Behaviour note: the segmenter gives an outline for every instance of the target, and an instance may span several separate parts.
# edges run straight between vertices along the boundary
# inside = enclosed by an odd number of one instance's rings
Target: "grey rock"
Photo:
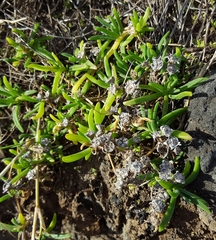
[[[202,197],[210,203],[216,213],[216,73],[211,75],[210,79],[195,89],[193,96],[190,101],[188,111],[189,115],[185,131],[189,133],[193,138],[192,142],[187,146],[187,155],[188,159],[192,161],[196,156],[200,157],[201,163],[201,171],[198,177],[191,186],[195,189],[198,195]]]

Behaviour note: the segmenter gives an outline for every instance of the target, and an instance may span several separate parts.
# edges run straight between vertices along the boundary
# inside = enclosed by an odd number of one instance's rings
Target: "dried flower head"
[[[158,167],[160,168],[159,173],[159,177],[163,180],[168,180],[172,179],[173,176],[172,171],[174,170],[174,166],[172,161],[169,161],[163,160],[161,165]]]
[[[134,28],[133,24],[131,23],[133,22],[128,22],[128,26],[126,28],[125,26],[125,30],[128,32],[129,35],[134,35],[136,31]]]
[[[174,150],[177,146],[181,146],[181,144],[178,139],[179,138],[174,137],[170,137],[163,143],[165,144],[172,150]]]
[[[141,141],[140,137],[136,136],[133,137],[133,142],[136,143],[140,143]]]
[[[99,54],[100,50],[98,47],[93,47],[91,50],[91,54],[92,52],[93,56],[97,56]]]
[[[183,174],[178,171],[176,171],[176,172],[173,177],[174,177],[174,182],[178,183],[185,184],[185,178]]]
[[[133,177],[136,177],[137,174],[140,173],[143,168],[143,166],[142,162],[141,162],[136,159],[133,163],[132,161],[131,164],[129,166],[130,173],[131,172],[134,174]]]
[[[116,146],[115,145],[112,141],[108,141],[110,142],[106,142],[103,146],[103,148],[102,148],[104,153],[110,153],[114,151]]]
[[[153,192],[155,199],[158,199],[164,202],[166,202],[169,198],[169,196],[165,189],[161,187],[159,187],[155,193],[154,195],[154,192]]]
[[[143,165],[143,167],[146,167],[150,165],[150,161],[151,162],[149,157],[145,155],[144,155],[140,157],[140,161]]]
[[[122,130],[126,128],[124,127],[126,127],[130,126],[131,122],[131,118],[130,114],[125,112],[121,112],[119,118],[120,122],[119,120],[119,125]]]
[[[128,143],[128,139],[124,137],[122,137],[117,139],[116,140],[117,147],[118,146],[120,147],[123,148],[127,147]]]
[[[85,53],[84,51],[79,51],[77,55],[78,60],[79,59],[82,59],[84,57]]]
[[[109,92],[114,95],[116,94],[117,88],[115,84],[113,83],[111,83],[108,89]]]
[[[10,187],[11,187],[11,183],[9,181],[5,181],[2,187],[2,192],[3,194],[9,191]]]
[[[164,125],[160,127],[160,129],[163,135],[167,137],[170,137],[173,131],[173,129],[172,129],[168,126],[166,125]]]
[[[169,54],[169,56],[164,57],[167,58],[169,63],[172,64],[179,64],[179,62],[178,58],[173,55],[174,54]]]
[[[161,133],[162,132],[156,131],[152,133],[151,132],[152,138],[153,136],[154,141],[158,138],[160,138],[162,136]]]
[[[117,177],[117,179],[115,183],[114,183],[116,191],[117,190],[121,190],[123,183],[123,181],[121,177]]]
[[[111,106],[110,110],[108,111],[113,114],[117,114],[118,112],[118,105],[114,105],[116,106]]]
[[[126,94],[130,95],[128,94],[134,94],[134,93],[138,88],[139,90],[139,81],[129,80],[128,80],[125,85],[125,90]]]
[[[131,150],[126,150],[126,151],[122,153],[122,157],[125,162],[126,166],[127,165],[134,159],[134,152]]]
[[[28,150],[25,154],[22,155],[22,158],[30,158],[32,154],[32,152]]]
[[[171,75],[172,75],[179,71],[176,65],[174,64],[168,64],[167,69],[168,74]]]
[[[137,72],[135,70],[131,69],[130,74],[130,76],[133,80],[137,78]]]
[[[45,146],[44,148],[41,144],[36,144],[32,146],[31,149],[32,151],[38,154],[42,154],[45,150]]]
[[[36,177],[36,169],[35,168],[31,170],[27,173],[26,178],[29,180],[35,179]]]
[[[127,178],[129,173],[129,169],[126,167],[124,168],[120,168],[115,170],[115,175],[116,173],[117,179],[115,183],[114,183],[116,190],[120,190],[121,189],[124,182],[122,181]]]
[[[44,98],[47,99],[50,97],[50,92],[48,91],[46,91],[44,95]]]
[[[142,67],[148,67],[149,65],[148,60],[143,61],[140,65]]]
[[[96,133],[95,137],[92,139],[91,144],[93,148],[97,149],[99,146],[103,151],[105,153],[109,153],[113,151],[114,151],[116,146],[115,145],[112,141],[111,138],[112,134],[113,133],[109,132],[105,134],[101,134],[101,131],[102,129],[99,128],[100,135]]]
[[[90,138],[90,139],[94,139],[93,138],[95,135],[95,131],[89,130],[88,130],[86,134],[86,136]]]
[[[36,97],[37,100],[40,101],[41,101],[43,97],[41,93],[39,92]]]
[[[98,131],[96,132],[95,136],[97,137],[103,134],[103,131],[105,127],[104,125],[97,124],[95,125]]]
[[[123,168],[116,169],[115,174],[116,172],[117,178],[119,178],[117,177],[124,179],[126,179],[127,178],[129,173],[129,169],[127,167],[123,167]]]
[[[41,145],[46,147],[50,145],[51,141],[50,139],[46,138],[42,138],[41,141]]]
[[[100,146],[101,145],[101,141],[100,137],[96,137],[92,139],[91,143],[93,148],[96,148]]]
[[[135,90],[131,96],[133,97],[131,98],[136,98],[142,95],[142,93],[140,89],[136,89],[138,90]]]
[[[153,210],[159,213],[163,212],[166,206],[166,204],[162,201],[158,199],[153,199],[155,200],[151,200],[153,201],[151,202]]]
[[[104,134],[100,136],[100,139],[102,143],[106,143],[110,141],[112,134],[111,132]]]
[[[69,120],[65,118],[62,120],[61,126],[63,127],[67,127],[69,122]]]
[[[173,151],[176,155],[179,155],[181,153],[181,149],[178,145]]]
[[[162,158],[166,158],[167,157],[169,152],[169,148],[166,144],[159,142],[157,144],[157,151],[160,155]]]
[[[150,65],[152,69],[152,70],[156,72],[156,71],[160,71],[162,69],[163,65],[163,61],[161,56],[157,58],[153,58],[153,60],[151,64]]]

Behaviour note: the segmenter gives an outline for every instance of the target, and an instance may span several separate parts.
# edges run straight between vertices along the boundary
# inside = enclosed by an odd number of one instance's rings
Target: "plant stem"
[[[114,172],[116,174],[115,168],[111,157],[110,154],[107,154],[108,157]]]
[[[12,170],[13,165],[18,158],[22,155],[23,155],[23,154],[30,146],[34,144],[35,140],[34,139],[30,139],[24,146],[23,148],[18,155],[16,155],[13,159],[3,170],[0,174],[0,179],[1,179],[11,167]],[[12,174],[9,174],[9,179],[10,177],[10,175]],[[10,172],[11,173],[11,169]]]

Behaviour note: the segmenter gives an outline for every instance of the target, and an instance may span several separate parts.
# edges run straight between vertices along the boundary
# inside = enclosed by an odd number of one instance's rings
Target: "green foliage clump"
[[[16,67],[22,64],[30,73],[37,72],[42,72],[44,76],[44,82],[37,88],[25,90],[18,84],[13,84],[4,76],[0,83],[0,109],[9,108],[12,112],[13,125],[22,133],[12,145],[1,147],[8,150],[16,157],[4,159],[6,167],[0,174],[1,178],[5,183],[7,193],[1,197],[0,201],[4,201],[16,194],[14,189],[20,180],[25,177],[29,178],[31,172],[35,169],[37,181],[40,163],[52,165],[57,161],[70,163],[84,158],[88,161],[92,154],[96,155],[99,151],[108,156],[117,178],[115,185],[120,192],[123,187],[122,183],[127,181],[127,177],[123,178],[117,173],[122,171],[133,172],[135,177],[147,182],[149,187],[160,186],[168,195],[168,199],[162,201],[167,207],[163,208],[164,216],[159,227],[159,231],[163,231],[167,226],[174,211],[176,200],[178,196],[208,212],[207,202],[184,188],[197,177],[200,167],[199,158],[195,159],[194,168],[190,162],[184,163],[183,158],[183,153],[179,148],[181,141],[191,140],[191,136],[187,133],[177,129],[178,119],[188,108],[179,106],[179,101],[192,96],[192,90],[208,78],[200,78],[191,80],[189,71],[187,71],[188,61],[182,54],[182,49],[177,47],[173,53],[169,48],[168,43],[169,33],[165,34],[157,45],[146,41],[143,36],[155,30],[147,24],[151,9],[147,7],[145,15],[141,17],[134,11],[128,26],[124,27],[115,8],[109,19],[95,18],[101,26],[95,26],[95,30],[100,33],[89,38],[87,42],[81,41],[74,54],[63,53],[59,57],[45,49],[45,43],[50,37],[37,37],[38,23],[28,38],[19,28],[13,30],[22,39],[25,44],[17,43],[11,38],[7,38],[8,44],[14,48],[14,56],[4,60]],[[130,160],[127,167],[116,170],[111,158],[112,153],[124,155],[131,152],[139,159],[148,158],[150,162],[149,172],[142,174],[143,163]],[[0,229],[8,229],[13,232],[23,232],[26,227],[26,220],[21,213],[17,220],[13,220],[11,225],[1,223]],[[63,235],[54,236],[50,233],[56,221],[55,213],[50,228],[45,228],[41,219],[40,223],[43,229],[41,236],[59,239],[69,236]],[[170,164],[171,169],[166,178],[163,168],[164,164]],[[36,202],[36,214],[42,219],[37,195]],[[5,174],[9,171],[13,171],[13,178],[5,179]],[[68,152],[67,145],[72,143],[72,151]],[[76,153],[73,147],[79,145],[80,150]],[[28,109],[23,116],[21,109]],[[47,81],[47,73],[52,80]],[[184,164],[184,169],[180,172],[182,164]],[[185,72],[181,71],[185,65]],[[182,179],[177,181],[177,176]]]

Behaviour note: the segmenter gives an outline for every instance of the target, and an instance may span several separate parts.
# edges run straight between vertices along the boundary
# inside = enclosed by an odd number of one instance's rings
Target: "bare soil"
[[[149,216],[145,211],[151,200],[151,193],[147,185],[139,186],[139,181],[136,187],[131,190],[125,188],[121,193],[115,190],[113,184],[115,178],[109,161],[103,157],[98,155],[92,157],[90,161],[83,160],[69,164],[56,163],[53,167],[42,166],[41,173],[43,177],[40,188],[40,201],[44,216],[47,223],[51,220],[53,213],[57,213],[57,225],[55,229],[56,233],[72,233],[71,239],[88,240],[118,240],[161,239],[159,240],[201,239],[216,240],[216,234],[215,227],[209,227],[210,224],[215,225],[213,221],[202,215],[195,206],[180,200],[177,204],[175,212],[168,228],[163,233],[158,233],[156,228],[157,222],[162,216],[156,214],[154,221],[151,219],[152,224],[149,224]],[[57,54],[64,51],[71,53],[81,40],[86,39],[93,34],[94,16],[104,17],[110,14],[114,5],[119,11],[126,25],[128,19],[128,15],[134,8],[138,13],[143,14],[146,4],[150,2],[153,13],[152,25],[156,27],[155,42],[166,32],[175,29],[172,36],[174,44],[185,44],[189,50],[194,46],[189,37],[211,41],[216,41],[216,34],[211,32],[206,40],[203,34],[207,21],[202,22],[198,19],[197,23],[192,30],[193,23],[189,13],[184,15],[182,26],[175,26],[177,13],[183,5],[180,1],[144,1],[131,0],[127,1],[91,0],[57,1],[51,0],[45,1],[17,0],[12,3],[8,1],[0,2],[0,18],[10,20],[26,17],[25,22],[13,23],[6,22],[0,25],[2,49],[1,56],[5,57],[9,51],[5,44],[5,36],[11,36],[11,27],[22,26],[30,29],[36,21],[40,23],[40,31],[42,35],[51,35],[55,37],[49,44],[49,49]],[[16,216],[17,210],[17,201],[30,219],[33,215],[34,207],[34,183],[28,182],[22,199],[7,201],[0,204],[0,221],[9,223],[11,218]],[[23,76],[18,70],[10,69],[1,60],[0,65],[1,75],[15,74],[19,78]],[[207,55],[202,62],[207,62],[212,56],[212,49],[206,48]],[[15,239],[16,235],[2,233],[1,239]],[[192,1],[194,7],[199,11],[199,1]],[[8,139],[7,143],[17,136],[15,131]],[[191,191],[195,192],[199,187],[194,185]],[[199,52],[198,58],[204,57],[203,52]],[[31,234],[31,224],[29,224],[28,234]],[[205,11],[210,14],[210,10],[207,5]],[[0,169],[4,169],[2,163]]]

